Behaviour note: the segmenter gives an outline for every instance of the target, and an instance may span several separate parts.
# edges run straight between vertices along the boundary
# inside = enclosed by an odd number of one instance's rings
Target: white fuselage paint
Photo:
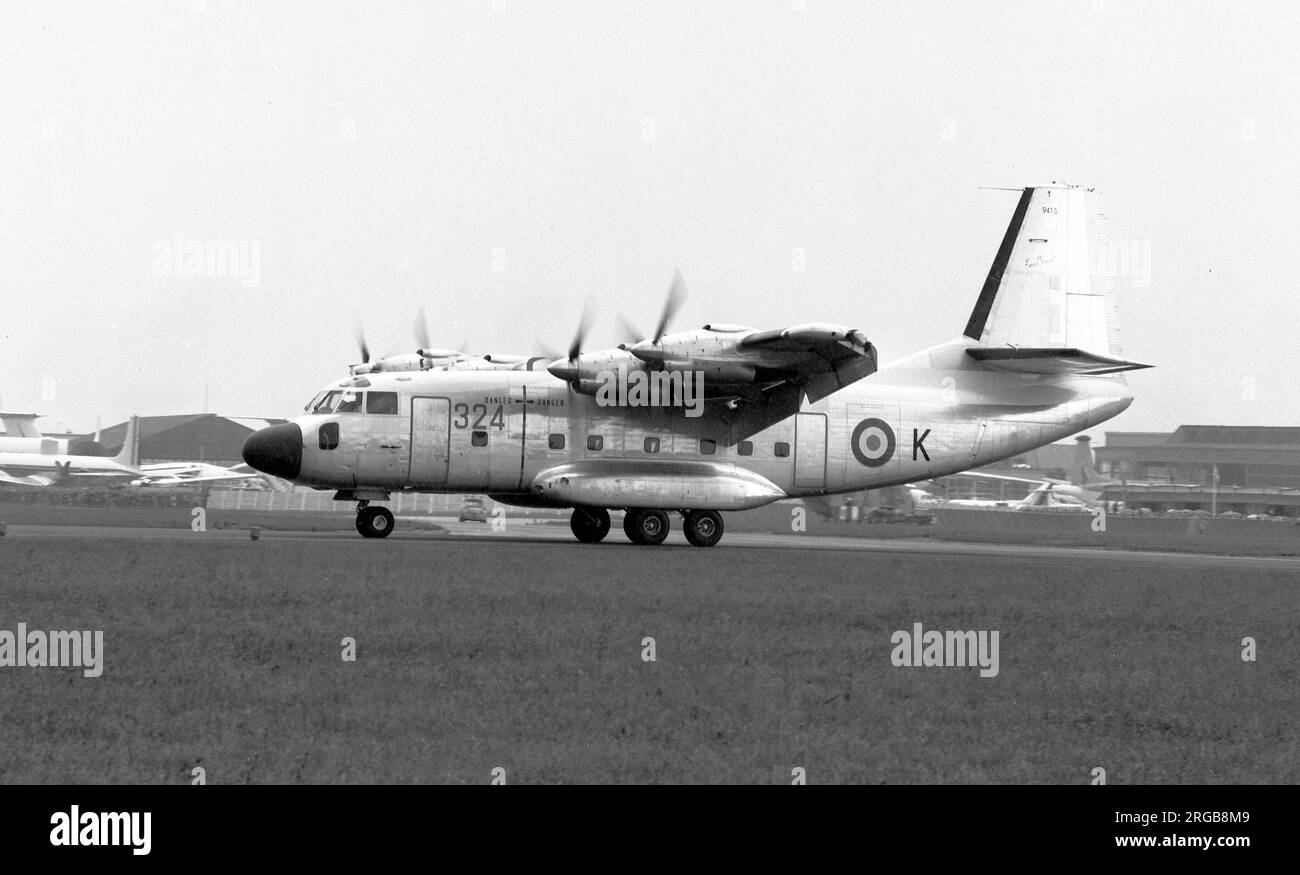
[[[705,463],[759,475],[787,496],[815,495],[895,485],[959,472],[1049,444],[1109,419],[1127,408],[1133,398],[1123,377],[1016,374],[991,370],[971,360],[964,351],[976,342],[962,337],[882,367],[878,372],[751,434],[740,434],[712,404],[701,418],[687,418],[681,408],[621,408],[604,406],[543,371],[433,371],[369,375],[365,391],[396,391],[401,395],[398,414],[341,413],[299,416],[304,446],[299,484],[343,490],[530,493],[538,475],[559,465],[597,460],[615,467],[620,459],[663,466],[670,473],[675,463]],[[318,439],[321,424],[339,423],[338,447],[321,450]],[[606,507],[628,506],[625,496],[610,494]],[[486,446],[474,446],[474,431],[486,432]],[[739,454],[741,438],[753,444],[751,455]],[[749,506],[768,503],[781,495],[757,497]],[[600,437],[601,449],[588,449],[588,437]],[[702,441],[715,441],[713,454],[702,452]],[[775,455],[777,443],[789,444],[788,455]],[[658,452],[647,452],[647,438],[657,439]],[[850,444],[856,432],[859,442],[857,454]]]

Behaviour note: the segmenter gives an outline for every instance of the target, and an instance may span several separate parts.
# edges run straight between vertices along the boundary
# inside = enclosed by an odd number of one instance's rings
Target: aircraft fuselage
[[[693,418],[682,406],[606,406],[542,371],[435,371],[383,374],[342,380],[326,390],[396,394],[395,413],[366,413],[368,402],[358,399],[357,411],[302,415],[290,423],[302,431],[299,470],[274,471],[300,484],[341,491],[346,498],[381,499],[393,491],[492,493],[506,500],[564,506],[741,509],[788,497],[860,490],[923,480],[987,464],[1058,440],[1116,415],[1132,402],[1126,382],[1114,376],[1044,376],[993,371],[970,360],[963,352],[971,343],[959,339],[882,367],[878,372],[812,404],[739,413],[711,404]],[[734,475],[733,488],[674,493],[672,483],[698,474],[707,480]],[[567,470],[579,473],[564,487],[547,479],[552,470],[561,479]],[[667,493],[652,487],[662,479]],[[391,408],[392,397],[376,407]]]

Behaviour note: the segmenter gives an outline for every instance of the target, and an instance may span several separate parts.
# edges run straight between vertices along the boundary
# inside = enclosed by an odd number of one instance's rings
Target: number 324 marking
[[[483,404],[475,404],[471,406],[463,403],[456,403],[453,408],[456,416],[452,423],[454,427],[458,429],[473,428],[477,429],[483,427],[484,418],[488,418],[488,407]],[[501,429],[505,428],[503,405],[497,405],[493,411],[487,425],[494,428]],[[474,417],[472,427],[470,423],[471,414]]]

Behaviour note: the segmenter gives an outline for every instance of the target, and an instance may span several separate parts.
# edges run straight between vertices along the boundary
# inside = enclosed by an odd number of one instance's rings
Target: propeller
[[[370,359],[370,351],[365,339],[363,330],[359,321],[354,326],[354,336],[360,350],[363,364],[369,363]]]
[[[413,326],[414,335],[417,342],[417,349],[422,350],[430,347],[428,327],[424,308],[422,305],[417,312]]]
[[[624,337],[624,342],[619,346],[624,347],[638,342],[646,335],[623,314],[619,311],[617,318],[620,334]]]
[[[655,332],[652,343],[657,344],[663,336],[668,325],[687,295],[687,290],[679,268],[674,274],[665,302],[663,311]]]
[[[593,320],[593,309],[589,300],[584,306],[578,328],[568,350],[567,361],[574,362],[580,357],[584,341]]]

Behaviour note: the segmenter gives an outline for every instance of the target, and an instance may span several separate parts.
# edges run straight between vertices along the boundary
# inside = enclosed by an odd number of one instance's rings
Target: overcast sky
[[[184,0],[164,3],[3,3],[0,21],[0,405],[42,413],[44,430],[86,430],[140,415],[202,412],[242,416],[290,416],[357,357],[352,330],[360,318],[376,351],[410,352],[415,311],[425,306],[434,345],[523,353],[566,346],[589,297],[600,307],[590,345],[618,343],[617,312],[651,332],[674,268],[681,268],[691,294],[674,327],[725,321],[767,328],[814,320],[861,327],[888,360],[959,335],[1014,206],[1015,194],[978,188],[1065,180],[1105,191],[1111,238],[1137,258],[1116,286],[1127,355],[1160,366],[1129,377],[1137,398],[1129,411],[1096,430],[1169,430],[1181,423],[1300,424],[1297,278],[1300,274],[1300,56],[1300,7],[1288,2],[849,3],[824,0],[613,2],[261,3]],[[236,241],[245,255],[225,276],[187,277],[168,256],[179,242]]]

